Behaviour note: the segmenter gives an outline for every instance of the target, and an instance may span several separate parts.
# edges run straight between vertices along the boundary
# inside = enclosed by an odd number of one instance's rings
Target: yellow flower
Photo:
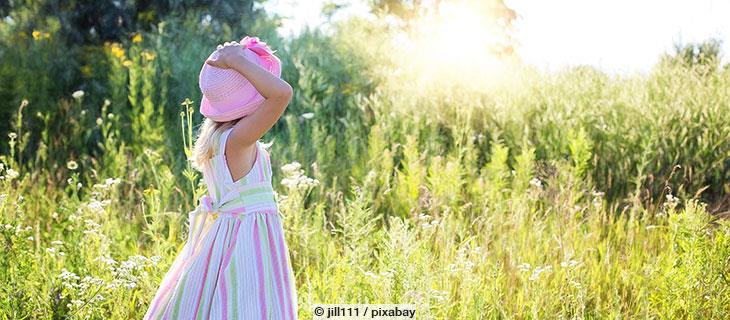
[[[145,50],[142,54],[145,59],[149,61],[153,61],[155,59],[156,55],[155,56],[154,52],[146,51]]]
[[[41,32],[40,31],[34,30],[32,33],[32,37],[36,40],[40,39],[41,36]]]
[[[141,34],[139,33],[138,33],[132,38],[132,42],[134,43],[138,43],[142,42],[143,38]]]
[[[122,64],[125,67],[131,67],[133,63],[132,62],[131,60],[124,60]]]
[[[125,53],[124,49],[117,43],[115,43],[111,45],[111,50],[110,48],[112,55],[113,55],[118,58],[121,59],[124,57]]]

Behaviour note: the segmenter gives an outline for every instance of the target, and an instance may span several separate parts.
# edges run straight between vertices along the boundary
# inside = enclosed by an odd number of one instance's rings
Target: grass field
[[[382,48],[367,45],[380,32],[354,22],[328,36],[310,31],[295,39],[270,41],[285,61],[284,77],[295,87],[295,99],[278,125],[262,139],[270,142],[275,183],[298,287],[300,318],[308,319],[315,303],[415,303],[419,319],[564,318],[727,318],[730,313],[730,223],[727,218],[730,171],[730,68],[661,63],[648,75],[613,77],[587,67],[547,73],[521,68],[499,84],[474,87],[471,83],[418,82],[411,71],[389,72],[403,60],[382,55]],[[86,53],[90,59],[78,67],[81,79],[90,84],[81,91],[56,92],[55,81],[41,70],[55,67],[53,30],[24,38],[7,25],[0,29],[4,49],[1,73],[8,81],[0,94],[9,99],[0,170],[0,319],[141,319],[162,277],[185,240],[187,213],[205,191],[199,175],[185,162],[197,123],[197,71],[214,39],[185,42],[180,38],[197,36],[195,27],[179,22],[176,31],[140,35],[124,43],[109,43]],[[252,34],[271,32],[266,26],[253,26]]]

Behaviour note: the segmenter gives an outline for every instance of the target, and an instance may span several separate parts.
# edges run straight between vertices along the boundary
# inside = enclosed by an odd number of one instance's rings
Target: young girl
[[[206,118],[200,129],[193,153],[194,166],[201,171],[208,188],[208,194],[202,197],[196,210],[189,213],[190,233],[186,243],[163,280],[144,318],[149,319],[297,319],[297,302],[293,275],[283,234],[281,219],[274,197],[271,179],[272,175],[269,153],[258,141],[277,121],[292,98],[292,87],[280,78],[280,62],[267,45],[256,38],[246,37],[240,42],[228,42],[220,46],[206,61],[200,75],[200,86],[203,96],[200,111]]]

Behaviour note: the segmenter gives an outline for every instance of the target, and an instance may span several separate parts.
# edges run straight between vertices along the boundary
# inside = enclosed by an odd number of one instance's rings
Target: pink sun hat
[[[249,115],[255,111],[265,99],[245,77],[233,69],[221,69],[204,63],[199,76],[199,86],[203,95],[200,107],[200,113],[206,117],[218,122],[223,122],[237,119]],[[266,43],[261,41],[256,37],[245,36],[240,42],[244,47],[244,56],[258,65],[276,76],[281,78],[281,61],[274,55],[274,51],[270,49]],[[218,54],[214,51],[206,61]]]

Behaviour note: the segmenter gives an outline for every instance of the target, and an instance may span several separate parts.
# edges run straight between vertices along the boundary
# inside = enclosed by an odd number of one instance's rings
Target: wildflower
[[[37,30],[34,30],[32,33],[32,38],[33,36],[34,40],[37,40],[41,38],[41,32]]]
[[[103,124],[103,119],[99,117],[99,118],[96,119],[96,124],[99,126]]]
[[[301,117],[308,120],[308,119],[312,119],[314,117],[314,113],[310,112],[306,113],[305,113],[301,115]]]
[[[143,57],[148,61],[152,61],[154,60],[156,56],[153,52],[149,51],[145,51],[143,52],[142,53]]]
[[[131,67],[133,64],[131,60],[124,60],[122,64],[125,67]]]
[[[530,185],[536,188],[541,189],[542,187],[542,183],[538,178],[534,178],[529,181]]]
[[[102,256],[96,259],[99,261],[100,261],[110,267],[112,267],[116,265],[117,263],[117,261],[107,256]]]
[[[90,211],[95,214],[103,214],[104,212],[103,204],[97,200],[92,200],[91,202],[86,205],[86,206],[89,210]]]
[[[74,92],[73,91],[72,96],[73,98],[78,100],[84,97],[85,93],[83,90],[78,90]]]
[[[124,57],[125,53],[124,51],[118,43],[115,43],[111,45],[111,51],[112,55],[120,59],[121,59]]]
[[[679,198],[675,197],[670,193],[666,195],[666,200],[663,205],[665,211],[670,211],[675,209],[679,203]]]
[[[570,284],[577,289],[581,289],[582,287],[582,286],[579,282],[572,280],[571,279]]]
[[[12,140],[16,139],[17,138],[17,134],[14,132],[10,132],[9,134],[8,132],[8,137]]]
[[[531,281],[537,281],[542,273],[547,273],[551,271],[552,271],[552,266],[545,266],[543,267],[537,267],[533,272],[529,279]]]
[[[143,41],[143,38],[141,34],[139,33],[137,33],[133,36],[132,41],[134,43],[139,43]]]
[[[61,273],[59,276],[60,279],[65,281],[70,280],[78,280],[80,279],[75,273],[71,272],[70,273],[67,269],[63,268]]]
[[[7,169],[6,172],[6,177],[10,180],[17,178],[19,176],[19,172],[13,169]]]
[[[295,161],[295,162],[290,163],[285,165],[281,167],[282,171],[284,171],[285,174],[291,174],[300,169],[301,168],[301,164],[300,163]]]
[[[83,222],[85,222],[86,230],[83,231],[84,234],[95,234],[99,233],[99,229],[101,226],[93,220],[89,219],[87,219]]]
[[[67,168],[70,170],[76,170],[78,167],[77,161],[71,160],[67,162]],[[69,183],[70,185],[70,182]]]
[[[580,263],[581,262],[571,259],[570,260],[561,262],[561,267],[566,268],[572,268],[578,266]]]

